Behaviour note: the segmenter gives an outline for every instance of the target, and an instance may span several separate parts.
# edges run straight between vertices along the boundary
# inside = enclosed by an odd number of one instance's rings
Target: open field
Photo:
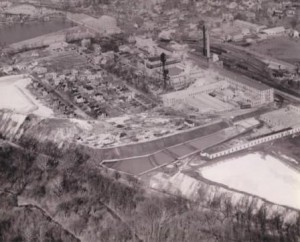
[[[8,109],[14,111],[18,113],[25,114],[33,113],[38,115],[47,117],[52,116],[53,113],[52,110],[44,106],[37,100],[31,94],[25,87],[32,81],[29,79],[25,78],[21,75],[17,76],[1,77],[0,80],[0,109]]]
[[[235,189],[255,195],[264,198],[269,201],[278,204],[300,209],[300,173],[286,165],[275,157],[268,155],[265,156],[259,153],[252,154],[248,154],[238,158],[234,158],[223,162],[218,162],[213,165],[202,168],[201,172],[204,178],[208,179],[215,182],[220,183],[229,187]]]
[[[274,58],[275,58],[292,63],[300,61],[300,49],[299,40],[294,40],[287,37],[277,37],[279,38],[274,38],[268,39],[259,43],[252,45],[249,49],[265,55],[268,55]]]

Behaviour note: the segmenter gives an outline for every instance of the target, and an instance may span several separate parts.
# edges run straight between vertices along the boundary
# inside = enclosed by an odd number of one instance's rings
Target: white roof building
[[[282,26],[278,26],[280,27],[276,27],[265,29],[261,32],[264,33],[270,36],[277,35],[281,35],[285,34],[285,30],[286,31],[284,27]]]
[[[246,29],[250,29],[248,30],[258,32],[260,31],[266,27],[267,26],[262,25],[258,25],[253,23],[241,20],[235,20],[234,23],[234,25],[240,27],[238,28]]]

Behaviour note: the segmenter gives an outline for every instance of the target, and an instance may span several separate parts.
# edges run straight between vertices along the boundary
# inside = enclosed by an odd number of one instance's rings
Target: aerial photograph
[[[300,242],[300,0],[0,0],[0,242]]]

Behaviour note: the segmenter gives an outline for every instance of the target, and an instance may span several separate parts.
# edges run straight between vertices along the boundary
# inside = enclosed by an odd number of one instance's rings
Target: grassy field
[[[259,53],[271,56],[271,57],[275,58],[292,63],[299,62],[300,62],[300,40],[292,39],[288,37],[280,37],[276,38],[272,38],[253,45],[248,49],[253,50]]]

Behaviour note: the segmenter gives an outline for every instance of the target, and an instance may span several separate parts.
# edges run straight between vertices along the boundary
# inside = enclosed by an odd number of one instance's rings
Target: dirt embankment
[[[99,161],[106,159],[117,159],[145,155],[172,146],[203,136],[213,133],[230,126],[227,123],[223,121],[198,127],[187,131],[176,134],[163,137],[153,140],[145,142],[126,145],[108,148],[93,148],[75,143],[76,135],[82,131],[79,127],[65,119],[48,119],[40,118],[34,115],[25,115],[15,114],[11,112],[1,111],[0,114],[0,134],[4,139],[11,140],[17,143],[23,142],[25,140],[31,140],[40,145],[51,142],[56,146],[60,148],[64,147],[67,148],[77,146],[75,147],[87,154],[94,160]]]
[[[5,139],[12,140],[16,138],[17,137],[19,137],[21,129],[20,128],[25,121],[26,119],[26,115],[18,114],[8,111],[4,112],[0,112],[0,137],[1,137]]]
[[[184,132],[157,139],[150,141],[139,143],[109,148],[101,149],[96,149],[86,146],[82,146],[83,150],[91,156],[98,160],[105,160],[125,158],[136,156],[140,156],[155,152],[162,149],[172,146],[194,139],[198,137],[205,136],[218,131],[225,128],[230,126],[225,122],[217,122],[219,123],[210,124],[203,126]]]

